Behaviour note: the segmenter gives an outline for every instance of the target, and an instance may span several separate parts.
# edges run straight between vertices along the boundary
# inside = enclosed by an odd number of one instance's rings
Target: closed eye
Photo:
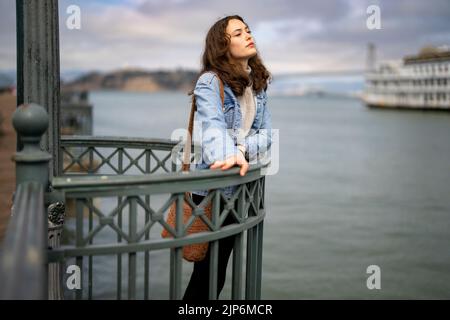
[[[235,35],[235,36],[239,36],[242,34],[240,33],[236,34]],[[248,29],[247,33],[251,34],[251,31],[249,30]]]

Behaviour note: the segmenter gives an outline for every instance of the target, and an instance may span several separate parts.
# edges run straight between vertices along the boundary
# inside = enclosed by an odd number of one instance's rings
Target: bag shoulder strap
[[[190,160],[192,144],[194,114],[197,109],[196,106],[195,96],[193,93],[191,109],[189,119],[188,130],[188,134],[184,148],[184,156],[183,160],[182,171],[190,171]],[[211,72],[215,73],[217,77],[219,82],[221,102],[222,102],[222,111],[224,111],[224,88],[223,83],[221,79],[217,73],[213,71],[204,71],[207,72]]]

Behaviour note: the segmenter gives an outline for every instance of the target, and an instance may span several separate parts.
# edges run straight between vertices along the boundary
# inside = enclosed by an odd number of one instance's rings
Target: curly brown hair
[[[213,71],[217,73],[223,82],[228,85],[236,96],[241,96],[244,92],[245,88],[250,85],[251,81],[248,75],[243,68],[241,64],[234,62],[229,51],[230,37],[226,32],[229,20],[236,19],[240,20],[248,27],[247,23],[238,15],[231,15],[218,20],[209,30],[206,37],[204,52],[202,58],[202,67],[199,76],[206,71]],[[255,91],[267,90],[267,87],[271,80],[271,75],[264,65],[258,53],[249,59],[248,64],[251,68],[252,86]]]

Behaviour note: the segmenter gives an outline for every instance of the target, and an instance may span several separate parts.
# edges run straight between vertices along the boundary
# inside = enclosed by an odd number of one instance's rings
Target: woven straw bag
[[[183,246],[183,258],[190,262],[195,262],[203,260],[206,256],[209,246],[209,242],[199,243]],[[190,171],[190,161],[191,143],[193,128],[194,114],[196,110],[195,96],[193,96],[188,128],[188,135],[184,149],[184,156],[182,168],[182,171]],[[196,217],[187,231],[187,235],[210,230],[208,226],[202,221],[200,217]],[[185,191],[183,205],[183,224],[186,224],[189,219],[192,215],[192,207],[186,202],[186,197],[192,198],[192,194]],[[175,229],[176,213],[176,201],[170,207],[166,222],[170,226]],[[212,204],[210,200],[204,208],[205,215],[210,221],[212,214]],[[217,75],[220,87],[220,93],[222,104],[222,110],[224,110],[224,91],[223,84],[219,76]],[[164,238],[170,238],[172,236],[165,228],[160,235]]]

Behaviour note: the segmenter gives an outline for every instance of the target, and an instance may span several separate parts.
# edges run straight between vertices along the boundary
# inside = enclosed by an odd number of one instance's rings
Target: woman
[[[234,15],[223,18],[216,22],[208,32],[202,62],[203,66],[200,76],[192,93],[195,95],[197,111],[195,115],[196,127],[193,134],[200,132],[201,137],[202,155],[201,161],[196,166],[196,170],[209,169],[218,169],[225,170],[235,166],[240,166],[240,176],[245,176],[250,162],[257,160],[259,155],[270,148],[272,138],[271,133],[271,115],[266,106],[267,98],[266,92],[270,74],[264,66],[258,55],[255,43],[248,26],[240,16]],[[194,269],[183,299],[188,300],[207,300],[209,284],[209,251],[204,261],[194,262]],[[223,239],[219,240],[218,281],[218,297],[224,285],[228,261],[234,242],[234,235]],[[209,190],[197,190],[192,192],[193,201],[198,205],[207,194]],[[231,186],[220,190],[229,200],[238,186]],[[219,81],[218,76],[222,82],[224,90],[224,103],[222,107]],[[233,217],[230,213],[225,220],[224,225],[233,223]],[[224,207],[221,201],[221,213]]]

